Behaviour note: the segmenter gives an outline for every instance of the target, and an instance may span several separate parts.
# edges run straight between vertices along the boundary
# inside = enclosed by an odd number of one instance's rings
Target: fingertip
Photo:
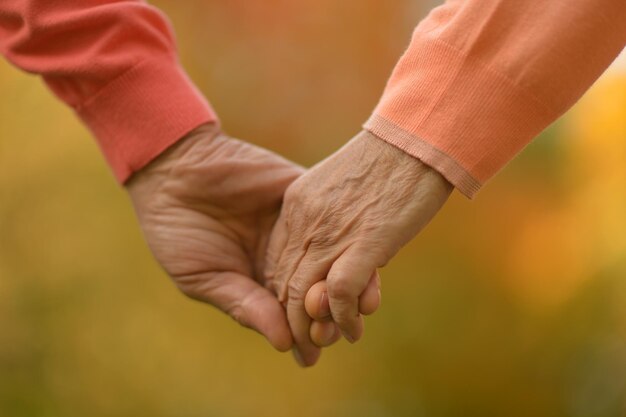
[[[299,366],[304,368],[307,366],[302,355],[296,345],[292,349],[292,354]]]
[[[353,344],[357,342],[361,339],[363,335],[364,327],[363,317],[359,314],[357,318],[352,322],[347,325],[339,325],[340,330],[345,339],[350,343]]]
[[[319,359],[321,355],[321,349],[314,349],[316,350],[307,349],[307,353],[303,353],[301,349],[297,346],[295,344],[292,348],[292,353],[298,365],[304,368],[310,367],[316,364]]]
[[[280,352],[287,352],[292,348],[293,344],[293,340],[290,333],[287,332],[286,334],[277,335],[273,337],[266,336],[266,338],[273,348]]]
[[[263,288],[262,290],[258,290],[257,296],[252,298],[240,308],[235,316],[238,322],[245,326],[253,329],[264,336],[273,347],[280,352],[287,352],[293,345],[293,339],[287,318],[285,310],[276,299],[268,290]]]
[[[341,336],[341,334],[337,326],[334,322],[330,321],[323,322],[317,321],[312,321],[310,329],[310,336],[313,343],[319,347],[327,347],[333,344],[339,340]]]
[[[364,315],[368,315],[372,314],[377,311],[380,306],[381,301],[380,282],[379,276],[377,271],[375,271],[369,281],[368,285],[359,298],[359,312]]]
[[[272,327],[274,328],[268,329],[266,325],[265,328],[254,325],[249,326],[264,336],[274,349],[280,352],[287,352],[292,348],[293,344],[293,339],[290,332],[287,324],[283,325],[279,324]]]
[[[305,309],[307,313],[312,319],[320,321],[331,317],[331,313],[328,298],[328,294],[326,280],[322,280],[314,284],[308,291],[305,297]]]

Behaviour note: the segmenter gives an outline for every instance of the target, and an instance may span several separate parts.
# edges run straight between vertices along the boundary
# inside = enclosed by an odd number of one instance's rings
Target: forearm
[[[10,61],[23,70],[42,76],[46,83],[60,99],[73,108],[81,119],[95,135],[104,154],[119,181],[123,182],[194,128],[204,123],[217,120],[215,114],[187,76],[178,61],[173,34],[169,23],[162,13],[141,1],[132,0],[104,2],[100,0],[66,1],[31,0],[3,0],[0,4],[0,52]]]
[[[626,3],[622,0],[517,1],[509,0],[465,0],[448,2],[430,13],[415,30],[411,44],[397,65],[373,115],[365,125],[366,129],[438,170],[465,195],[472,197],[484,183],[495,174],[538,134],[573,105],[619,54],[626,42]]]

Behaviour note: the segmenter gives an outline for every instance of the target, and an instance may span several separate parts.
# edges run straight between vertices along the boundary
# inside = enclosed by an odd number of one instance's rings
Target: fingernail
[[[304,368],[306,365],[303,358],[301,354],[296,346],[295,345],[292,349],[292,353],[296,361],[299,365],[300,366]]]
[[[348,333],[344,331],[342,331],[342,334],[345,339],[350,343],[352,344],[356,342],[355,338],[353,336]]]
[[[320,318],[325,318],[330,316],[331,314],[330,307],[328,301],[328,295],[326,291],[325,291],[321,293],[320,302]]]

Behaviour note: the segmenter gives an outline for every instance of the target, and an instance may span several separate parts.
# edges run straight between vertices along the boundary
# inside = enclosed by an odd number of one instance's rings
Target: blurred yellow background
[[[581,417],[626,415],[626,68],[610,70],[570,112],[534,142],[471,202],[456,193],[434,222],[383,270],[383,303],[380,312],[367,320],[365,340],[353,346],[343,342],[325,352],[318,366],[301,371],[289,355],[276,353],[257,334],[239,327],[213,308],[183,298],[156,265],[142,239],[124,190],[117,185],[89,134],[68,109],[52,97],[40,81],[2,62],[0,71],[0,416],[220,416],[437,417],[458,416]],[[374,107],[392,67],[406,45],[414,25],[437,2],[358,0],[302,2],[275,0],[261,2],[202,0],[179,2],[154,1],[173,19],[184,65],[219,113],[227,133],[275,151],[308,166],[330,154],[357,132]]]

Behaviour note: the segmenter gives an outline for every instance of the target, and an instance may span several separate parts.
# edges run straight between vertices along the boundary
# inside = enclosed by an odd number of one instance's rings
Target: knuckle
[[[351,329],[353,326],[356,318],[354,315],[350,314],[348,310],[342,309],[334,313],[333,319],[337,325],[341,330]]]
[[[345,301],[349,300],[355,297],[353,293],[354,293],[352,286],[349,280],[345,279],[329,279],[328,284],[328,293],[329,297],[340,300]]]
[[[305,289],[302,283],[297,280],[293,279],[289,281],[287,287],[289,300],[293,302],[300,302],[304,300]]]
[[[246,317],[245,310],[242,305],[236,305],[227,310],[227,314],[231,317],[239,324],[244,327],[250,327]]]
[[[313,237],[311,239],[311,247],[318,249],[326,249],[335,247],[341,239],[340,233],[337,233],[337,228],[331,226],[324,222],[320,226]]]
[[[254,310],[254,306],[265,294],[265,290],[260,287],[258,287],[242,299],[232,305],[227,312],[236,322],[245,327],[250,328],[252,321],[251,315]]]

